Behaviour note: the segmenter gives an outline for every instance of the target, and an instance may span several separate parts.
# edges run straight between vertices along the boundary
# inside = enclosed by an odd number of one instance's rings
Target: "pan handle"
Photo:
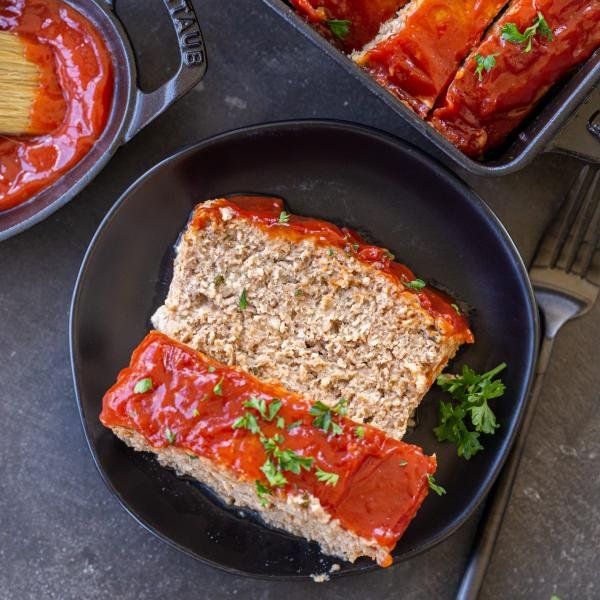
[[[596,90],[578,109],[570,121],[553,141],[547,151],[573,155],[592,163],[600,164],[600,108],[600,88]]]
[[[206,72],[207,62],[205,46],[198,20],[191,0],[163,0],[178,39],[181,60],[177,73],[158,89],[147,93],[137,89],[132,117],[124,136],[123,143],[127,142],[144,127],[167,109],[179,98],[190,90],[201,81]],[[116,15],[118,2],[112,1],[113,7]]]

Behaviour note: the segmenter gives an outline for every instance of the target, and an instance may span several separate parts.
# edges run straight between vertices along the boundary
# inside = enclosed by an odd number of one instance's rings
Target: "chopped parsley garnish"
[[[198,417],[200,413],[199,412],[197,408],[196,407],[193,411],[192,415],[195,417]]]
[[[476,63],[475,73],[478,77],[479,81],[483,81],[483,70],[488,73],[495,67],[496,63],[496,57],[498,53],[485,56],[480,54],[475,55],[474,59]]]
[[[335,255],[336,254],[334,250],[331,248],[329,248],[328,251],[328,255],[331,257]]]
[[[222,385],[224,379],[224,375],[219,381],[213,388],[214,395],[223,396]]]
[[[277,444],[281,444],[284,440],[283,435],[277,434],[271,438],[268,438],[259,431],[260,439],[267,454],[271,454],[275,452],[278,448]]]
[[[343,39],[348,36],[352,22],[350,20],[346,20],[328,19],[327,24],[336,38]]]
[[[428,474],[427,476],[429,488],[433,491],[438,495],[440,496],[446,494],[446,490],[441,486],[436,483],[434,478],[432,475]]]
[[[314,457],[304,457],[289,449],[282,450],[276,447],[273,453],[274,457],[278,460],[279,466],[282,471],[290,471],[295,474],[300,474],[301,469],[310,470],[314,461]]]
[[[246,411],[243,416],[239,417],[231,426],[235,429],[244,428],[250,431],[255,434],[261,433],[256,417],[250,412]]]
[[[239,308],[243,310],[247,309],[248,305],[247,296],[247,292],[246,288],[244,288],[241,293],[240,295],[238,304]]]
[[[403,459],[401,459],[399,463],[400,466],[403,467],[407,465],[408,463],[408,461]]]
[[[460,307],[457,304],[453,303],[452,302],[451,306],[459,316],[460,315],[462,314]]]
[[[285,425],[285,421],[283,417],[281,417],[281,416],[277,418],[276,426],[280,429],[284,429]]]
[[[277,398],[273,398],[267,407],[266,401],[264,398],[250,397],[250,399],[243,402],[243,406],[247,408],[252,408],[258,411],[261,417],[270,422],[277,415],[283,403]]]
[[[303,421],[301,420],[296,420],[298,421],[293,422],[287,426],[287,430],[290,431],[302,425]]]
[[[502,363],[493,369],[480,375],[465,365],[460,375],[444,374],[438,375],[437,384],[453,398],[458,404],[450,402],[439,402],[439,425],[433,430],[439,442],[448,441],[456,444],[458,455],[468,459],[484,448],[479,441],[480,433],[493,434],[499,426],[496,421],[495,415],[488,404],[489,400],[500,397],[504,394],[505,387],[500,379],[493,379],[496,375],[506,368],[506,363]],[[469,429],[465,421],[468,415],[473,429]]]
[[[506,23],[501,30],[501,39],[505,40],[511,43],[519,45],[525,45],[522,51],[526,53],[531,52],[533,39],[537,35],[544,37],[549,41],[553,41],[553,34],[551,29],[545,19],[542,13],[538,11],[537,15],[532,25],[528,27],[521,33],[515,23]]]
[[[218,275],[214,278],[213,282],[214,286],[218,288],[219,287],[225,283],[225,280],[223,275]]]
[[[208,372],[212,373],[216,371],[216,368],[213,366],[209,366],[208,368]]]
[[[263,507],[267,507],[270,503],[267,497],[272,494],[272,490],[268,487],[258,480],[256,480],[255,483],[257,496],[258,496]]]
[[[365,427],[359,426],[358,426],[354,428],[354,432],[357,437],[360,438],[364,438],[365,433],[364,428]]]
[[[151,378],[147,377],[137,381],[134,387],[134,393],[138,394],[145,393],[152,390],[154,386],[153,387],[153,382]]]
[[[334,435],[340,435],[342,430],[338,423],[334,422],[332,419],[333,413],[342,416],[346,414],[346,408],[347,400],[343,397],[334,407],[330,407],[319,401],[314,404],[308,412],[315,417],[313,424],[327,433],[330,431]]]
[[[176,440],[176,434],[169,429],[167,426],[164,431],[165,438],[166,438],[169,443],[169,444],[173,444]]]
[[[265,475],[270,485],[274,487],[282,487],[287,484],[287,480],[283,474],[276,466],[269,457],[265,462],[260,468],[260,469]]]
[[[338,474],[327,472],[317,467],[315,471],[316,476],[318,481],[324,482],[327,485],[335,486],[338,482],[339,478]]]
[[[283,211],[282,211],[279,216],[278,222],[281,223],[288,223],[290,215],[287,212]]]
[[[410,289],[417,291],[419,291],[423,289],[427,285],[425,281],[421,279],[414,279],[416,280],[408,281],[402,281],[403,284]]]

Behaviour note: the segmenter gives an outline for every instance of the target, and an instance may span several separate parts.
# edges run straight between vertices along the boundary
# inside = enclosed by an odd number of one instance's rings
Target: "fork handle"
[[[517,434],[514,445],[500,474],[488,497],[474,540],[472,550],[456,596],[456,600],[477,600],[484,580],[501,527],[512,490],[530,428],[554,342],[554,337],[545,336],[542,341],[533,388],[525,409],[521,426]]]

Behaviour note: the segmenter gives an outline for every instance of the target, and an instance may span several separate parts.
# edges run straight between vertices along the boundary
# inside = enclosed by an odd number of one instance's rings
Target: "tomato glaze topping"
[[[8,4],[0,2],[0,29],[15,32],[26,42],[26,57],[41,67],[43,92],[33,106],[32,123],[39,122],[51,123],[57,127],[51,134],[31,137],[0,138],[0,210],[5,210],[21,203],[52,183],[73,166],[89,151],[104,129],[110,113],[113,91],[113,73],[110,55],[103,41],[89,21],[68,5],[58,0],[9,0]],[[45,84],[52,69],[58,80],[60,91]],[[60,94],[65,98],[61,103]]]
[[[422,307],[434,317],[443,319],[447,326],[448,334],[460,337],[464,342],[472,343],[474,338],[466,318],[449,295],[429,285],[417,290],[405,285],[416,280],[415,274],[406,266],[395,261],[393,256],[387,249],[369,244],[356,232],[348,228],[341,228],[327,221],[285,213],[282,199],[276,197],[256,196],[233,196],[211,202],[210,206],[199,204],[192,219],[192,227],[203,228],[211,219],[222,220],[220,208],[228,208],[238,217],[245,218],[259,225],[271,235],[284,237],[296,243],[307,237],[322,245],[337,248],[365,263],[375,267],[392,278],[402,292],[416,294]]]
[[[265,437],[282,436],[279,448],[292,450],[302,457],[314,457],[311,470],[301,469],[299,474],[283,470],[287,483],[278,490],[285,494],[313,494],[332,517],[339,519],[344,527],[391,550],[412,519],[428,492],[428,476],[436,471],[435,457],[425,456],[420,448],[392,439],[379,430],[364,424],[357,433],[357,424],[346,417],[333,415],[342,432],[337,435],[327,433],[313,423],[315,417],[309,414],[311,402],[277,385],[267,384],[236,368],[225,366],[153,330],[132,354],[130,365],[119,374],[116,384],[105,394],[100,419],[105,426],[130,428],[141,434],[152,447],[161,448],[170,445],[210,459],[233,471],[240,480],[267,482],[260,468],[268,457],[259,436],[245,428],[234,428],[233,424],[247,412],[253,412]],[[265,400],[268,407],[275,397],[282,402],[277,415],[284,421],[262,419],[257,412],[242,405],[252,397]],[[337,483],[331,485],[317,479],[316,468],[338,476]],[[136,384],[149,379],[152,384],[135,391]]]

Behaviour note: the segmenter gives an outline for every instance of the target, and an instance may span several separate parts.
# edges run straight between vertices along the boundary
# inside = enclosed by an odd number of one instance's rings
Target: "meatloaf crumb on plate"
[[[281,382],[286,388],[333,406],[345,397],[349,417],[356,422],[371,424],[399,440],[404,434],[411,415],[439,373],[463,343],[474,341],[466,319],[452,299],[421,281],[386,250],[369,244],[354,232],[326,222],[287,214],[280,199],[257,197],[232,197],[199,204],[179,243],[173,277],[166,301],[151,318],[156,329],[225,363],[238,366],[270,382]]]

